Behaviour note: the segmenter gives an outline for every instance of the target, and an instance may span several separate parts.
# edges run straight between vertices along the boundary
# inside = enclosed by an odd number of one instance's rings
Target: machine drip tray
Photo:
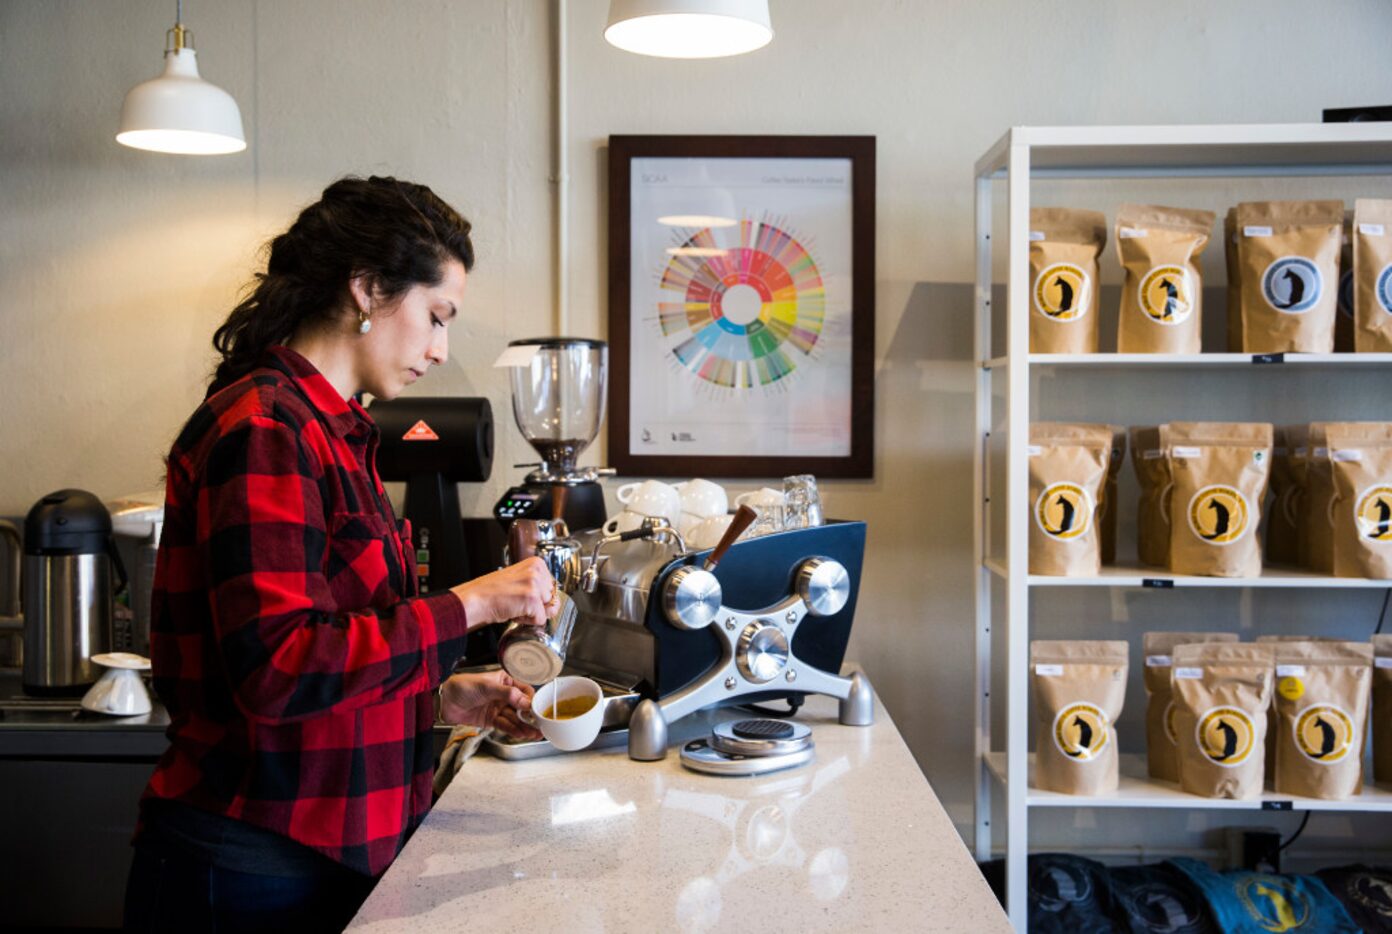
[[[535,759],[565,754],[556,748],[547,740],[515,741],[507,737],[495,734],[489,736],[484,742],[484,747],[494,757],[511,761]],[[593,743],[583,751],[627,746],[629,730],[626,725],[621,727],[603,728]]]

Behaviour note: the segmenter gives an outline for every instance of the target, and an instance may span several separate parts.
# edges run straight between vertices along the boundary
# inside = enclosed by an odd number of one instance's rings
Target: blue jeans
[[[126,889],[124,930],[146,934],[169,932],[216,932],[220,934],[267,934],[278,931],[313,932],[339,932],[346,926],[370,892],[376,880],[345,870],[342,874],[302,876],[265,875],[220,868],[180,855],[138,845]]]

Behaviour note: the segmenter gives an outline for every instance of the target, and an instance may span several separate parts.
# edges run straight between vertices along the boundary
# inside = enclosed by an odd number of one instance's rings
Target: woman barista
[[[377,429],[354,397],[362,391],[387,400],[446,359],[449,327],[459,312],[473,255],[469,223],[424,186],[374,176],[336,181],[270,244],[267,269],[213,337],[222,359],[204,402],[192,415],[169,453],[165,523],[155,580],[151,637],[155,688],[171,715],[170,744],[145,791],[126,901],[126,926],[133,930],[339,930],[346,924],[430,806],[436,690],[442,719],[533,736],[518,714],[528,708],[532,690],[501,673],[449,675],[473,627],[518,618],[543,624],[556,584],[535,557],[435,595],[418,595],[410,531],[399,527],[375,469]]]

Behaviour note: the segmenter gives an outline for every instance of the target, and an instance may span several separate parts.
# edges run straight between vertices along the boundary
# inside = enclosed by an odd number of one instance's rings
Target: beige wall
[[[135,153],[111,141],[123,92],[154,73],[173,4],[154,0],[0,0],[0,514],[19,514],[40,494],[71,484],[108,497],[155,485],[163,451],[200,395],[210,364],[208,338],[254,267],[256,248],[335,175],[385,171],[428,183],[475,221],[480,259],[449,365],[418,389],[425,394],[488,394],[499,416],[504,442],[492,483],[463,489],[466,510],[484,512],[529,451],[509,429],[507,385],[487,366],[507,339],[551,330],[550,5],[542,0],[189,0],[203,73],[240,102],[251,148],[238,156],[198,159]],[[971,372],[968,289],[973,272],[971,163],[1010,124],[1317,121],[1321,107],[1392,102],[1386,52],[1392,9],[1384,0],[1260,0],[1064,3],[771,0],[777,38],[767,49],[732,61],[672,62],[629,56],[603,44],[604,0],[570,0],[572,332],[603,335],[606,288],[604,150],[608,133],[767,133],[872,134],[878,137],[876,479],[825,485],[832,514],[869,520],[871,546],[853,646],[954,817],[965,827],[971,802]],[[1040,199],[1113,209],[1122,197],[1161,197],[1212,208],[1265,192],[1331,190],[1222,181],[1198,186],[1041,186]],[[1075,415],[1144,419],[1140,404],[1107,411],[1084,384]],[[1090,606],[1105,619],[1116,607],[1100,597]],[[1341,182],[1344,197],[1366,190]]]

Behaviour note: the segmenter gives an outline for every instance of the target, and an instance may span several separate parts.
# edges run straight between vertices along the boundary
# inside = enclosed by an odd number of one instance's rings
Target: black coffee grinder
[[[490,477],[494,450],[493,415],[487,398],[411,398],[375,400],[368,409],[380,432],[377,462],[382,480],[406,481],[403,515],[411,523],[421,592],[451,587],[496,569],[497,561],[471,560],[464,536],[458,487],[459,482],[484,482]]]
[[[517,427],[542,457],[542,463],[528,474],[523,484],[509,488],[494,508],[494,514],[505,529],[517,518],[542,519],[563,518],[572,532],[600,527],[607,518],[599,477],[613,474],[612,468],[577,467],[576,460],[598,434],[605,412],[607,385],[607,344],[600,340],[560,337],[513,340],[502,364],[511,367],[512,405]],[[561,501],[560,516],[556,515],[553,502]]]

